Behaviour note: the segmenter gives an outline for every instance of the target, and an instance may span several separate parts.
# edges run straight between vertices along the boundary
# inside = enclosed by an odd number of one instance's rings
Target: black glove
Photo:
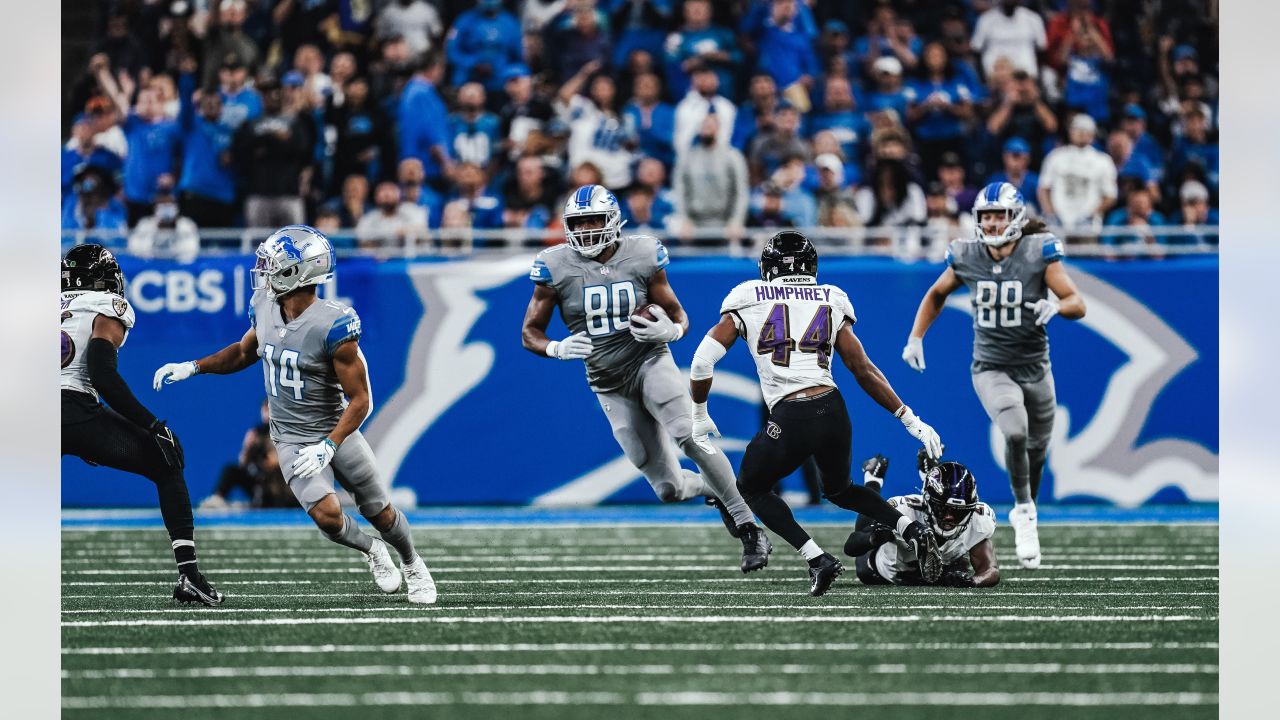
[[[945,569],[936,583],[938,586],[951,587],[973,587],[973,576],[964,569]]]
[[[177,436],[167,426],[164,420],[156,419],[147,430],[155,440],[162,454],[167,465],[171,468],[177,470],[183,469],[185,465],[185,455],[181,444]]]

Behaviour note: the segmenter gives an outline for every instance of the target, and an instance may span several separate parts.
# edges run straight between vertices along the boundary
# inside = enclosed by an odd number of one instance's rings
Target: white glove
[[[1036,314],[1036,325],[1042,326],[1048,323],[1050,319],[1059,313],[1060,309],[1060,304],[1056,301],[1048,299],[1042,299],[1033,303],[1029,301],[1024,303],[1024,307],[1029,309]]]
[[[630,331],[634,338],[641,341],[667,343],[679,340],[683,335],[683,327],[673,322],[661,306],[653,305],[652,312],[657,319],[652,321],[642,316],[631,316]]]
[[[903,405],[895,415],[902,423],[909,433],[921,442],[930,458],[938,461],[942,455],[942,444],[939,436],[935,430],[915,415],[908,406]]]
[[[545,352],[548,357],[552,357],[562,360],[571,360],[587,358],[593,351],[593,343],[584,330],[571,336],[562,341],[550,341],[546,347]]]
[[[922,338],[912,336],[908,338],[907,343],[902,352],[902,359],[913,369],[919,372],[925,371],[925,364],[923,350]]]
[[[692,408],[692,436],[695,443],[708,454],[715,453],[715,448],[711,443],[708,436],[721,437],[721,434],[713,420],[709,417],[708,406],[706,402],[700,403],[694,402]]]
[[[322,442],[302,448],[297,451],[298,455],[291,467],[296,476],[306,478],[316,475],[329,465],[336,451],[336,445],[326,437]]]
[[[164,384],[170,384],[184,380],[200,372],[194,360],[180,363],[168,363],[159,368],[153,376],[153,389],[159,392]]]

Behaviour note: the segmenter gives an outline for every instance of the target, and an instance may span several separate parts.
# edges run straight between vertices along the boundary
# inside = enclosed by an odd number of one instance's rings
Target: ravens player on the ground
[[[1000,575],[993,540],[996,523],[994,511],[978,499],[975,478],[965,466],[957,462],[935,462],[920,451],[917,457],[917,469],[923,487],[920,493],[893,497],[887,502],[908,517],[928,525],[936,537],[944,570],[935,582],[928,584],[921,575],[913,547],[896,540],[891,529],[868,517],[860,517],[845,544],[844,552],[855,559],[856,572],[860,581],[869,585],[891,584],[908,585],[934,584],[955,587],[992,587],[1000,581]],[[863,463],[864,486],[880,494],[890,462],[883,455],[876,455]]]
[[[334,279],[336,260],[331,243],[318,231],[306,225],[289,225],[272,234],[257,249],[249,328],[240,340],[200,360],[166,364],[155,372],[154,389],[203,373],[230,374],[262,361],[269,408],[270,432],[286,482],[301,505],[329,540],[361,552],[382,592],[395,593],[402,581],[383,540],[398,550],[410,603],[432,604],[437,600],[436,586],[422,558],[416,553],[407,517],[390,503],[377,471],[375,457],[359,429],[372,410],[371,390],[364,357],[358,346],[362,325],[354,310],[345,304],[316,297],[317,286]],[[335,479],[352,494],[361,514],[380,532],[381,541],[363,532],[341,506],[333,489]]]
[[[748,444],[738,477],[740,492],[763,523],[793,546],[809,562],[812,595],[823,595],[844,569],[837,558],[823,551],[796,521],[785,501],[771,490],[779,480],[794,472],[810,456],[817,462],[825,497],[837,506],[871,516],[903,537],[924,560],[924,574],[932,581],[941,570],[937,549],[927,528],[891,507],[877,494],[849,481],[852,429],[846,406],[831,374],[831,356],[838,355],[866,393],[903,423],[934,457],[941,454],[941,442],[936,432],[908,409],[867,354],[851,328],[856,320],[849,298],[840,288],[816,283],[817,251],[802,233],[787,229],[770,238],[759,261],[760,278],[734,287],[722,305],[720,322],[707,333],[697,350],[690,372],[695,441],[704,441],[709,434],[719,434],[706,408],[715,365],[740,336],[744,338],[755,360],[764,398],[770,409],[769,420]]]
[[[199,602],[208,606],[220,605],[225,598],[199,573],[195,550],[193,514],[184,475],[184,454],[177,436],[138,401],[117,371],[117,355],[135,321],[133,309],[125,298],[125,279],[113,255],[100,245],[88,244],[71,248],[61,262],[61,454],[77,456],[92,465],[101,465],[145,476],[157,486],[162,517],[169,536],[180,576],[172,596],[182,602]]]
[[[973,385],[986,412],[1004,436],[1006,464],[1016,502],[1008,517],[1015,532],[1015,550],[1023,568],[1037,569],[1041,562],[1035,505],[1057,408],[1045,326],[1055,314],[1074,321],[1085,316],[1085,303],[1062,264],[1063,245],[1039,220],[1028,221],[1026,204],[1020,192],[1009,183],[990,183],[979,194],[973,207],[975,239],[953,241],[947,253],[947,267],[921,300],[902,359],[919,372],[925,369],[922,339],[941,311],[949,294],[967,284],[973,305],[974,357],[971,368]]]
[[[569,195],[563,214],[566,243],[538,253],[529,276],[536,285],[522,324],[522,346],[536,354],[562,360],[584,359],[588,384],[595,394],[627,459],[640,470],[662,502],[677,502],[704,495],[714,500],[732,534],[743,544],[742,572],[764,568],[771,546],[736,489],[732,466],[721,450],[708,442],[695,442],[687,392],[667,345],[682,338],[689,322],[666,276],[667,251],[658,239],[649,235],[621,236],[623,222],[615,195],[601,185],[586,185]],[[562,341],[550,340],[546,334],[555,307],[573,334]],[[701,475],[682,470],[672,442],[700,468]],[[652,302],[653,321],[632,313]]]

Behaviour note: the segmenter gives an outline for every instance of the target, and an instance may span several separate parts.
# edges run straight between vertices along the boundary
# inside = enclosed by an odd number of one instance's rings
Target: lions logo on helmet
[[[1019,239],[1028,220],[1026,203],[1020,191],[1010,183],[990,183],[977,194],[972,210],[972,215],[975,225],[974,230],[975,238],[988,245],[997,247]],[[1002,229],[998,226],[999,232],[992,234],[987,233],[982,224],[982,213],[992,211],[1003,213],[1006,223]]]
[[[596,257],[608,247],[616,243],[621,234],[621,229],[624,224],[617,199],[607,188],[599,185],[586,185],[579,188],[568,197],[563,212],[563,221],[566,243],[579,254],[589,258]],[[593,220],[603,221],[601,227],[583,227]]]
[[[922,494],[925,501],[925,507],[934,533],[945,539],[951,539],[963,532],[979,502],[975,478],[965,466],[957,462],[948,461],[931,468],[926,475]]]
[[[336,258],[332,245],[324,235],[314,228],[304,225],[290,225],[277,230],[257,248],[252,286],[254,290],[267,290],[275,296],[284,295],[304,286],[324,284],[332,280],[335,274]]]

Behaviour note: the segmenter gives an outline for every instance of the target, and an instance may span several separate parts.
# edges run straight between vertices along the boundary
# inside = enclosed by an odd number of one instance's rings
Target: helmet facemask
[[[949,540],[958,536],[965,530],[977,505],[965,504],[957,498],[952,498],[945,502],[929,496],[926,500],[926,505],[931,527],[935,535],[945,540]]]
[[[564,220],[566,241],[574,250],[584,257],[591,258],[598,256],[608,247],[616,242],[620,235],[621,222],[619,217],[610,217],[609,213],[599,212],[594,213],[566,216]]]
[[[989,208],[975,211],[976,219],[975,232],[983,243],[993,247],[1000,247],[1020,238],[1026,218],[1026,212],[1025,207],[1017,212],[1009,208]]]
[[[922,494],[930,526],[935,535],[944,542],[959,536],[967,527],[978,504],[976,483],[971,474],[963,465],[953,462],[944,462],[926,472]]]

